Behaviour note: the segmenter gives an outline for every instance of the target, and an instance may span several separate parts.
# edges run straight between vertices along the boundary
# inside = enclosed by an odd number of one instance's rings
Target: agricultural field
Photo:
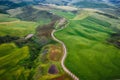
[[[22,48],[18,48],[14,43],[9,43],[7,44],[1,44],[0,47],[0,65],[1,63],[0,70],[0,75],[2,75],[0,78],[0,80],[4,80],[2,79],[7,80],[14,80],[21,79],[23,75],[25,76],[29,76],[28,75],[27,73],[30,71],[27,70],[25,71],[24,67],[19,63],[26,58],[30,57],[29,56],[29,48],[26,46]],[[10,76],[14,76],[14,78],[13,78]],[[3,53],[4,51],[4,55]]]
[[[43,13],[41,14],[37,13],[37,15],[41,15],[42,18],[37,19],[36,15],[35,18],[35,20],[31,21],[32,20],[31,18],[33,17],[27,19],[22,17],[21,19],[11,17],[10,15],[6,14],[1,14],[0,19],[1,17],[0,28],[0,60],[1,64],[0,69],[0,80],[41,80],[41,79],[44,80],[48,79],[51,80],[62,79],[66,79],[70,80],[71,78],[69,75],[64,72],[61,66],[60,62],[63,55],[62,51],[62,46],[56,42],[52,40],[51,36],[50,35],[51,31],[54,29],[55,21],[51,22],[51,18],[49,19],[49,17],[52,17],[54,19],[56,19],[56,16],[48,15],[49,13],[45,11],[40,11]],[[29,34],[33,34],[32,38],[26,38],[29,37]],[[45,19],[43,15],[47,15],[47,19]],[[26,13],[22,14],[23,16],[27,14],[27,10]],[[32,13],[28,15],[33,15]],[[22,20],[25,19],[24,21]]]
[[[18,8],[16,9],[12,9],[8,10],[8,13],[12,16],[24,21],[29,21],[36,22],[40,25],[48,24],[53,21],[55,21],[59,19],[60,19],[60,17],[56,15],[54,15],[47,10],[42,10],[38,8],[40,7],[37,8],[33,6],[27,6],[25,7]]]
[[[76,14],[69,11],[59,10],[51,10],[49,11],[61,17],[63,17],[67,19],[71,19],[74,18],[74,17]]]
[[[29,46],[26,45],[22,47],[19,47],[16,43],[15,45],[14,40],[16,40],[29,34],[34,33],[35,33],[35,28],[36,28],[38,24],[34,22],[30,22],[22,21],[16,18],[13,18],[6,14],[0,14],[0,20],[1,18],[0,27],[0,60],[1,64],[0,69],[0,80],[19,80],[23,79],[26,80],[29,75],[31,71],[32,70],[26,69],[25,70],[25,65],[23,65],[23,61],[24,61],[30,57],[30,51]]]
[[[0,23],[0,29],[1,27],[0,32],[0,36],[10,35],[13,36],[21,36],[19,37],[25,36],[29,34],[31,34],[35,33],[35,28],[39,25],[37,23],[33,22],[19,21],[14,22],[16,21],[12,22],[8,23],[10,22],[4,22],[6,23],[2,22],[4,23]]]
[[[49,44],[51,45],[44,46],[41,51],[41,53],[37,59],[36,60],[36,64],[39,65],[36,69],[35,72],[36,70],[36,72],[33,78],[35,79],[33,80],[37,80],[37,78],[41,80],[46,80],[48,79],[53,80],[57,80],[55,79],[60,80],[58,79],[62,80],[60,79],[66,80],[70,80],[72,79],[69,75],[64,72],[61,66],[60,61],[63,55],[62,50],[63,52],[62,47],[60,44]]]
[[[0,14],[0,22],[7,22],[14,21],[18,21],[20,19],[10,17],[9,15],[4,14]]]
[[[110,0],[104,1],[106,0],[52,0],[54,1],[48,0],[6,0],[4,1],[0,0],[0,80],[119,80],[120,78],[120,19],[119,0],[114,1]]]
[[[67,57],[65,63],[65,64],[70,71],[71,71],[82,80],[110,80],[119,79],[120,69],[120,60],[119,62],[120,56],[120,50],[116,47],[115,46],[110,44],[110,43],[106,40],[110,38],[111,34],[115,33],[115,32],[112,27],[112,23],[110,23],[106,20],[103,18],[98,18],[99,16],[96,17],[91,15],[86,16],[83,18],[82,19],[76,18],[69,20],[67,27],[61,30],[56,32],[55,35],[58,39],[64,42],[67,48]],[[108,18],[112,20],[114,19],[110,18]],[[101,16],[104,17],[106,16]]]
[[[30,21],[32,22],[28,21],[30,22],[27,21],[22,21],[17,18],[13,18],[11,17],[7,14],[0,14],[0,36],[7,36],[5,35],[16,36],[21,37],[26,36],[26,35],[35,33],[35,30],[36,28],[39,24],[35,22]]]

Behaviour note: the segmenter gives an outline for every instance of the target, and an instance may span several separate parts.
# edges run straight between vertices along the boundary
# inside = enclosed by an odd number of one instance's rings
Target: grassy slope
[[[19,19],[10,17],[9,15],[4,14],[0,14],[0,36],[10,35],[13,36],[24,36],[30,34],[35,33],[35,30],[38,25],[38,23],[34,22],[29,22],[31,21],[27,22],[29,21],[20,21]],[[42,22],[41,24],[43,24]]]
[[[67,11],[57,10],[51,10],[51,12],[59,16],[63,17],[67,19],[71,19],[74,18],[75,14],[73,14],[73,13],[68,11],[67,13]]]
[[[19,19],[13,18],[12,18],[8,15],[4,14],[0,14],[0,22],[6,22],[15,21]]]
[[[16,47],[16,45],[12,43],[8,43],[10,44],[4,44],[0,45],[0,65],[1,63],[0,70],[0,80],[4,80],[2,79],[7,80],[18,80],[18,78],[22,77],[20,75],[24,74],[24,76],[27,76],[27,73],[25,74],[21,72],[25,72],[24,69],[24,67],[20,65],[19,64],[20,61],[28,57],[29,57],[29,51],[28,47],[26,47],[20,48]],[[3,53],[4,51],[4,55]],[[21,77],[18,77],[19,76]]]
[[[35,28],[37,27],[37,23],[33,22],[20,21],[18,22],[10,23],[4,24],[0,24],[0,36],[10,35],[13,36],[24,36],[28,34],[35,33]]]
[[[92,17],[88,17],[82,20],[70,20],[68,25],[67,28],[64,29],[55,33],[56,37],[61,40],[66,44],[68,52],[68,55],[66,59],[65,64],[67,67],[69,69],[74,73],[82,80],[110,80],[120,78],[119,76],[120,72],[119,73],[120,69],[120,50],[113,46],[106,43],[106,39],[110,36],[110,34],[114,32],[109,28],[110,24],[104,21],[102,21]]]
[[[0,45],[0,80],[25,80],[29,77],[30,71],[29,69],[25,69],[24,65],[21,62],[25,60],[26,59],[28,59],[30,53],[29,50],[28,46],[25,46],[21,48],[19,48],[13,43],[5,43]],[[32,33],[35,33],[35,28],[36,28],[38,24],[34,22],[20,21],[15,21],[19,19],[10,18],[8,15],[2,14],[0,16],[0,22],[1,20],[0,27],[0,36],[10,35],[11,36],[17,36],[21,37]]]
[[[0,63],[2,66],[0,68],[0,80],[29,80],[33,80],[33,79],[37,80],[41,79],[43,80],[55,78],[60,77],[65,74],[60,65],[60,62],[58,61],[51,61],[48,63],[43,63],[42,65],[41,61],[36,62],[37,60],[37,59],[33,61],[34,62],[27,60],[29,59],[28,57],[31,53],[30,47],[28,51],[28,47],[24,46],[22,48],[18,48],[15,44],[11,43],[9,44],[1,44],[0,47]],[[45,24],[51,21],[51,20],[46,19],[42,20],[40,19],[37,23],[28,21],[16,21],[9,20],[9,18],[10,17],[3,16],[3,18],[2,20],[1,18],[0,29],[0,36],[10,35],[11,36],[20,36],[20,37],[24,36],[28,34],[35,33],[35,29],[39,23],[40,26],[41,25]],[[59,73],[57,74],[51,75],[53,74],[48,74],[48,70],[51,65],[51,64],[55,64],[58,68],[59,69]],[[30,42],[26,45],[37,46],[36,43],[31,44]],[[34,68],[30,69],[27,68],[30,66],[34,66]],[[41,72],[40,67],[44,68],[43,69],[43,72]],[[38,51],[33,51],[34,55],[36,55],[36,52]],[[67,75],[67,77],[65,75],[65,78],[71,78]],[[7,22],[7,20],[11,21],[9,22]],[[41,59],[39,56],[37,57]],[[5,19],[6,17],[6,20],[3,20]],[[13,61],[12,59],[13,57]],[[35,61],[35,65],[34,63]],[[7,67],[8,66],[10,67]],[[9,74],[10,73],[12,74]],[[35,78],[34,77],[35,75]]]

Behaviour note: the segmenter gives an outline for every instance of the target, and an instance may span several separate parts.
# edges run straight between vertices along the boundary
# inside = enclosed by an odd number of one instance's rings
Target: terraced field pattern
[[[39,0],[6,0],[4,1],[0,0],[0,80],[72,80],[76,79],[72,76],[74,75],[80,79],[78,80],[120,80],[120,12],[119,1],[117,0],[116,1],[110,0],[104,1],[106,0],[99,0],[103,2],[99,2],[98,0]],[[65,61],[62,60],[66,55]],[[72,75],[67,74],[71,72]],[[53,33],[51,32],[56,31]]]
[[[69,22],[64,29],[59,31],[55,33],[55,36],[60,40],[64,42],[67,47],[67,51],[68,53],[65,63],[66,67],[72,72],[80,78],[80,80],[110,80],[119,79],[120,77],[120,60],[119,62],[120,56],[120,52],[119,48],[116,47],[108,42],[108,40],[111,36],[111,35],[116,33],[114,29],[112,29],[117,27],[113,26],[110,25],[114,24],[112,21],[113,19],[102,15],[102,16],[95,13],[90,14],[92,15],[85,16],[85,17],[81,19],[79,16],[77,19],[70,19]],[[118,24],[120,26],[119,22],[115,24]],[[82,18],[84,16],[83,14]],[[111,22],[108,22],[110,21],[111,19]]]

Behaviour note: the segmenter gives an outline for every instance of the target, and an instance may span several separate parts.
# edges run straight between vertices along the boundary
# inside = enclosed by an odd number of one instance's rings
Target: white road
[[[68,70],[64,64],[65,59],[67,56],[67,50],[65,45],[64,42],[63,42],[59,40],[54,36],[54,32],[58,31],[57,30],[53,30],[51,34],[51,35],[53,39],[61,44],[62,44],[64,52],[64,53],[63,57],[61,61],[61,65],[64,71],[70,75],[74,80],[79,80],[79,78],[72,73],[72,72]]]

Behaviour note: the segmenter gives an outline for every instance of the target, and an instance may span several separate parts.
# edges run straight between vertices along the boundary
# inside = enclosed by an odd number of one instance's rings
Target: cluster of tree
[[[115,19],[119,19],[119,18],[113,15],[104,13],[99,12],[95,12],[101,15],[107,16],[107,17]]]
[[[54,21],[49,24],[41,26],[38,26],[36,29],[37,34],[39,37],[43,36],[47,37],[51,37],[51,32],[54,28],[55,23],[56,25],[56,21]]]
[[[17,40],[16,43],[19,47],[28,46],[30,51],[30,57],[28,59],[22,60],[20,64],[24,66],[26,67],[24,68],[29,68],[30,69],[35,67],[36,66],[35,61],[39,55],[42,48],[44,46],[48,44],[52,44],[56,43],[50,36],[51,32],[54,28],[55,22],[51,22],[50,24],[42,26],[38,26],[36,30],[36,34],[31,38],[26,40],[24,39],[25,40],[21,39]]]
[[[15,16],[18,18],[22,20],[29,21],[37,21],[47,19],[45,20],[50,19],[51,21],[55,20],[54,21],[60,18],[56,15],[53,15],[53,14],[49,12],[44,10],[43,12],[43,10],[39,10],[34,8],[31,6],[26,6],[22,8],[22,13]]]
[[[113,44],[114,45],[118,48],[120,48],[120,33],[114,33],[112,34],[111,35],[111,36],[109,40],[108,41],[108,42]]]
[[[22,65],[26,68],[30,69],[35,67],[36,66],[35,61],[39,55],[42,48],[44,46],[48,44],[50,44],[57,43],[55,41],[51,39],[47,40],[48,41],[44,43],[42,42],[41,41],[42,38],[41,38],[36,35],[31,38],[27,40],[18,40],[15,42],[19,47],[28,46],[29,48],[30,53],[30,57],[27,59],[21,61],[20,64],[21,65]]]
[[[19,37],[6,35],[7,36],[0,36],[0,44],[5,43],[13,42],[14,41],[19,39]]]

